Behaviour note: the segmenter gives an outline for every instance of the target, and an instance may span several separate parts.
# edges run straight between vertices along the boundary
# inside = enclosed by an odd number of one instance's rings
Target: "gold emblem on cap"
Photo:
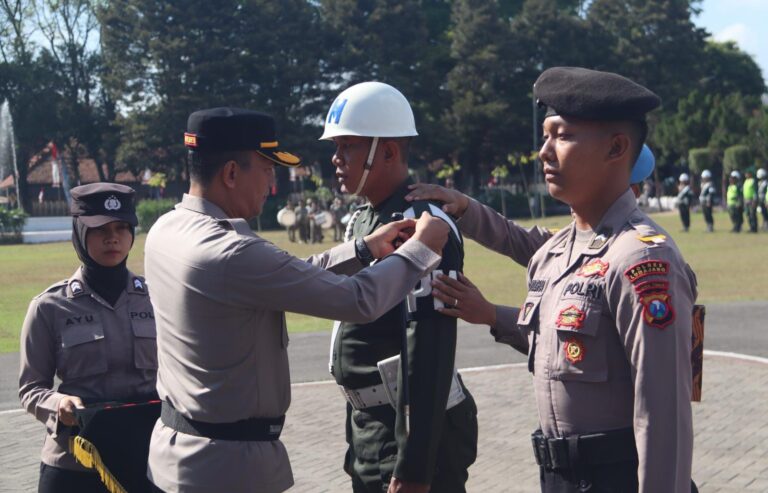
[[[184,142],[185,146],[196,147],[197,147],[197,137],[195,134],[185,133],[184,136]]]
[[[275,157],[288,164],[300,164],[300,158],[292,154],[285,152],[279,151],[274,153]]]

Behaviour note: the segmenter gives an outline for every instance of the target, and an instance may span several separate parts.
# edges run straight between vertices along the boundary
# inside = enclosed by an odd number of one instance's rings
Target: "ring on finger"
[[[458,307],[459,303],[459,302],[458,298],[455,298],[455,300],[454,307]]]

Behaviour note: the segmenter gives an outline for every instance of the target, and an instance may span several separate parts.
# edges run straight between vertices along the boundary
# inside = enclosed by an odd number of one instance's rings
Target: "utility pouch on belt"
[[[164,425],[179,432],[191,435],[213,439],[233,441],[273,441],[279,439],[285,419],[285,415],[272,418],[251,418],[229,423],[215,423],[201,422],[188,418],[177,411],[170,403],[163,401],[160,418]]]

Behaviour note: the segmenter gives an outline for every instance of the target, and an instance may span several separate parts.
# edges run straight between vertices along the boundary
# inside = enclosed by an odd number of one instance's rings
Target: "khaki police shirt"
[[[186,417],[205,422],[226,423],[253,417],[276,417],[284,415],[291,401],[287,352],[288,340],[284,312],[291,311],[324,318],[366,322],[377,318],[399,302],[419,279],[438,264],[441,258],[417,240],[408,240],[396,253],[352,277],[344,275],[361,269],[352,243],[343,244],[303,262],[253,233],[243,219],[229,219],[219,207],[201,198],[186,195],[176,209],[159,219],[147,237],[145,258],[147,278],[153,287],[153,300],[156,307],[159,358],[158,393]],[[281,442],[241,442],[214,440],[175,432],[158,421],[153,433],[149,461],[149,476],[162,490],[198,492],[282,491],[294,484],[286,450]]]
[[[528,353],[540,423],[545,436],[555,437],[633,427],[639,459],[638,477],[641,492],[690,492],[693,437],[691,407],[691,316],[697,293],[695,276],[674,243],[659,226],[638,209],[630,189],[613,204],[595,230],[595,236],[583,253],[567,262],[573,241],[574,224],[558,232],[533,255],[528,268],[528,294],[521,308],[497,307],[496,338]],[[459,223],[466,235],[486,244],[502,245],[502,253],[516,250],[517,230],[510,228],[505,218],[474,202]]]
[[[63,395],[79,396],[85,403],[104,402],[154,394],[157,365],[154,314],[144,279],[129,272],[126,289],[113,308],[87,285],[79,268],[70,279],[54,284],[31,301],[21,333],[19,394],[23,407],[38,420],[45,424],[47,432],[41,456],[42,463],[67,469],[84,470],[67,451],[71,428],[59,423],[57,410]],[[62,381],[54,390],[54,375]]]

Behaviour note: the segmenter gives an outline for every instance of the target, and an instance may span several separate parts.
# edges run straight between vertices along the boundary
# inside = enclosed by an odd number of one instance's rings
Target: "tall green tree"
[[[445,115],[454,143],[452,160],[462,163],[463,182],[471,189],[478,185],[482,170],[490,171],[505,154],[505,136],[511,116],[509,102],[505,96],[509,85],[509,60],[508,53],[509,25],[500,16],[499,3],[495,0],[457,0],[453,2],[451,36],[451,55],[456,63],[447,76],[446,85],[451,95],[451,104]]]
[[[126,135],[119,152],[121,158],[135,169],[147,166],[166,171],[172,178],[182,176],[185,153],[181,138],[189,112],[207,107],[222,106],[240,106],[271,112],[275,117],[286,144],[310,147],[316,138],[312,116],[319,114],[318,82],[321,46],[316,7],[302,0],[271,2],[267,0],[222,0],[212,9],[210,3],[202,0],[172,0],[161,2],[150,0],[113,0],[98,13],[102,24],[102,49],[106,64],[112,74],[107,83],[119,107],[127,108],[118,121]]]
[[[611,55],[600,68],[620,73],[648,87],[661,96],[664,105],[674,107],[679,99],[689,93],[692,81],[698,81],[702,76],[700,61],[705,45],[706,31],[696,26],[692,18],[699,12],[700,0],[594,0],[588,8],[587,17],[590,29],[604,36],[612,51]]]

